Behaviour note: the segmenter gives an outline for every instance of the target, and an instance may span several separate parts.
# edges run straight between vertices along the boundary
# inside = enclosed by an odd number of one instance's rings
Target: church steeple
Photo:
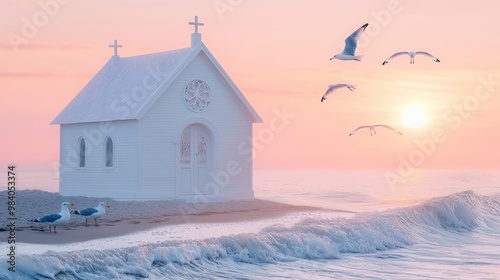
[[[191,34],[191,47],[194,47],[200,43],[201,43],[201,33],[198,33],[198,26],[204,26],[204,23],[202,23],[198,22],[198,16],[195,16],[195,21],[193,22],[189,22],[189,25],[194,25],[195,27],[195,32]]]

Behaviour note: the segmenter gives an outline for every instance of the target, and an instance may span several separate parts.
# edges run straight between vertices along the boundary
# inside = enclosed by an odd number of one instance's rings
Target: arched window
[[[85,144],[85,140],[82,138],[81,137],[78,144],[79,148],[79,167],[85,167],[85,153],[86,149]]]
[[[109,137],[107,137],[105,143],[105,166],[108,167],[112,167],[113,165],[113,142],[111,138]]]

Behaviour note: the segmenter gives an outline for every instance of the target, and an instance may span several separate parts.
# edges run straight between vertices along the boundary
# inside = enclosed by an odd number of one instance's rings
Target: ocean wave
[[[364,254],[406,247],[413,244],[453,236],[458,236],[475,231],[499,232],[500,226],[500,196],[479,196],[471,190],[447,196],[433,199],[416,206],[393,209],[382,212],[361,213],[352,218],[320,219],[308,218],[290,227],[279,225],[269,226],[257,234],[240,234],[202,240],[182,241],[161,241],[128,248],[101,250],[89,250],[69,252],[49,252],[37,255],[17,255],[16,279],[117,279],[132,279],[167,275],[181,278],[188,277],[211,270],[216,274],[222,268],[237,270],[237,264],[255,264],[260,265],[274,263],[292,262],[296,260],[337,259],[346,254]],[[13,279],[3,260],[0,278]]]

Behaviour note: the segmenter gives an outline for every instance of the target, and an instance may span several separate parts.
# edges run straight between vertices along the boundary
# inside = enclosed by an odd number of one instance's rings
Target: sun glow
[[[424,125],[427,121],[427,114],[425,110],[423,108],[415,106],[409,106],[404,109],[402,114],[403,122],[406,126],[413,127],[420,127]]]

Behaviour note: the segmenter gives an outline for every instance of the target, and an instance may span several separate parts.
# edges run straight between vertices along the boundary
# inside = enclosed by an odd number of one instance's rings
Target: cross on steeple
[[[109,45],[110,49],[111,47],[114,48],[114,56],[118,56],[118,51],[117,51],[119,47],[123,47],[123,45],[119,45],[117,44],[117,40],[114,40],[114,44],[113,45]]]
[[[193,22],[189,22],[189,25],[194,25],[195,27],[195,33],[198,33],[198,26],[204,26],[204,23],[199,23],[198,20],[198,16],[195,16],[195,21]]]

